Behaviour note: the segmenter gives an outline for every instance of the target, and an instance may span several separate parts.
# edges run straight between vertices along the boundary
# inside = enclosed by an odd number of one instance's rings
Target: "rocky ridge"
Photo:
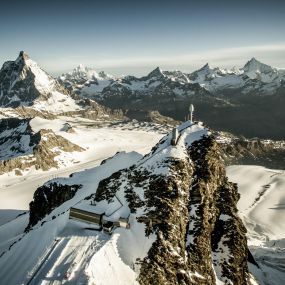
[[[136,245],[144,248],[148,245],[145,255],[135,255],[137,250],[125,251],[124,262],[130,266],[135,268],[139,284],[255,284],[247,268],[248,251],[245,233],[246,229],[238,215],[236,205],[239,198],[236,185],[227,180],[219,146],[209,131],[199,124],[193,124],[186,122],[179,127],[179,139],[175,145],[171,145],[171,134],[167,135],[154,147],[150,153],[138,161],[131,167],[115,172],[109,177],[100,181],[97,191],[90,196],[86,197],[86,203],[95,202],[95,208],[105,206],[107,211],[112,211],[118,197],[122,204],[122,211],[130,215],[130,231],[119,231],[118,243],[123,239],[128,239],[136,233],[142,227],[145,236],[140,236],[142,244]],[[45,192],[49,190],[55,194],[52,200],[56,199],[58,191],[52,191],[54,184],[45,184]],[[30,215],[35,217],[37,206],[32,209]],[[34,221],[29,223],[35,224],[40,218]],[[84,180],[80,180],[80,184],[84,185]],[[38,189],[36,193],[40,193],[43,189]]]
[[[222,132],[215,132],[216,139],[220,146],[222,150],[222,156],[227,166],[228,165],[238,164],[245,165],[261,165],[267,168],[276,169],[284,169],[285,165],[285,141],[264,140],[257,138],[248,139],[243,137],[238,137],[228,133]]]
[[[20,175],[22,170],[28,169],[33,166],[37,169],[48,170],[53,167],[58,168],[59,166],[58,162],[55,158],[62,152],[84,151],[83,149],[77,145],[72,143],[61,136],[57,135],[51,130],[43,129],[36,133],[32,129],[29,123],[31,119],[6,118],[0,120],[1,135],[0,140],[1,144],[0,151],[0,174],[1,174],[15,170],[16,174]]]
[[[246,230],[237,214],[236,204],[238,200],[237,186],[227,180],[218,145],[210,134],[197,127],[196,134],[201,132],[195,140],[195,125],[193,125],[188,138],[182,131],[181,143],[169,150],[167,146],[170,142],[170,137],[164,138],[143,161],[126,170],[115,173],[110,177],[100,182],[95,198],[96,203],[106,199],[110,205],[117,194],[123,191],[131,213],[136,215],[137,222],[144,223],[146,238],[152,234],[156,236],[156,240],[150,248],[146,257],[137,261],[140,266],[140,273],[138,279],[140,284],[216,284],[216,278],[227,284],[250,284],[250,279],[247,267],[247,247],[245,234]],[[165,156],[159,153],[168,151],[172,154]],[[176,149],[185,152],[177,156]]]

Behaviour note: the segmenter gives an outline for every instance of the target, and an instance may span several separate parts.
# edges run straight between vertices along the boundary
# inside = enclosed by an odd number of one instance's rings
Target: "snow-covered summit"
[[[78,82],[76,83],[84,82],[88,80],[95,79],[99,77],[99,74],[94,69],[87,67],[86,67],[82,64],[81,64],[75,68],[70,72],[61,75],[60,78],[62,81],[66,80],[70,80],[74,82],[74,83]]]
[[[88,97],[88,94],[91,93],[97,92],[98,89],[101,92],[103,88],[111,84],[111,83],[114,78],[113,76],[103,71],[98,72],[92,68],[84,66],[81,64],[70,72],[63,74],[59,77],[59,81],[69,90],[77,93],[81,93],[77,91],[81,90],[83,95]]]
[[[234,72],[226,69],[222,69],[218,67],[213,68],[208,63],[203,66],[203,67],[196,71],[190,74],[189,76],[192,82],[196,83],[205,84],[206,81],[210,81],[216,79],[214,78],[223,77],[228,75],[232,75]]]
[[[40,110],[44,101],[50,101],[54,102],[62,100],[70,100],[68,93],[54,78],[47,73],[22,50],[15,61],[9,61],[4,63],[0,71],[0,106],[3,107],[34,106],[38,105]],[[53,106],[53,111],[56,106]]]
[[[250,61],[249,60],[241,70],[251,79],[256,79],[262,82],[267,83],[271,83],[274,81],[279,79],[280,75],[280,74],[277,69],[273,68],[270,66],[263,63],[262,63],[253,57]]]
[[[28,117],[32,117],[36,114],[42,113],[56,115],[68,112],[71,115],[80,112],[82,116],[108,116],[112,112],[93,101],[85,98],[81,99],[70,91],[61,83],[46,72],[22,50],[15,61],[6,61],[0,71],[0,110],[6,117],[11,115],[14,116],[19,113],[19,107],[23,107],[26,113],[31,113]],[[79,65],[69,76],[78,80],[83,77],[88,79],[96,76],[104,81],[108,76],[104,73],[98,74],[93,70]]]
[[[151,78],[155,78],[160,79],[158,78],[164,77],[164,74],[161,68],[160,67],[156,67],[155,69],[150,72],[147,76],[147,77]]]
[[[254,57],[248,61],[242,69],[244,70],[244,72],[256,71],[265,72],[265,73],[270,72],[274,70],[276,70],[270,66],[259,61]]]

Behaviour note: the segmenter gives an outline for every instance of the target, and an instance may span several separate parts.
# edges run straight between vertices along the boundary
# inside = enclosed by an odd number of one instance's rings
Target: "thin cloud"
[[[285,44],[280,44],[276,45],[251,46],[245,47],[239,47],[220,49],[208,51],[198,52],[194,52],[190,54],[178,55],[173,55],[166,57],[159,57],[155,56],[151,57],[142,57],[122,58],[103,60],[96,60],[96,66],[100,67],[108,67],[131,66],[149,65],[153,66],[154,64],[171,65],[182,65],[201,62],[222,61],[233,60],[239,58],[243,58],[247,56],[254,56],[257,54],[266,53],[268,58],[272,53],[279,52],[285,52]]]
[[[240,66],[244,65],[250,58],[254,57],[266,63],[276,67],[281,67],[285,66],[285,44],[281,43],[282,44],[262,45],[226,48],[197,52],[192,52],[188,54],[163,56],[157,56],[125,57],[120,58],[116,57],[110,57],[106,59],[106,54],[104,58],[96,56],[83,55],[54,59],[49,58],[49,61],[45,62],[39,62],[45,69],[53,72],[66,71],[72,69],[80,63],[100,70],[104,69],[111,70],[113,69],[119,72],[120,68],[124,69],[124,72],[128,72],[128,69],[134,73],[138,74],[147,68],[151,69],[156,66],[169,69],[180,69],[186,71],[190,71],[199,67],[207,63],[207,62],[214,66],[223,66],[225,67]]]

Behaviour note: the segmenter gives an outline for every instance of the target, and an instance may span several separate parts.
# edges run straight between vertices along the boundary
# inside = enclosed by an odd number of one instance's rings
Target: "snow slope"
[[[0,259],[0,280],[5,283],[9,282],[15,284],[27,283],[32,284],[61,284],[67,282],[71,284],[114,284],[115,279],[117,284],[136,284],[137,271],[136,258],[144,258],[155,239],[154,233],[147,238],[144,233],[145,229],[144,224],[136,222],[136,215],[143,215],[142,208],[130,218],[131,227],[129,230],[118,228],[112,236],[89,229],[90,225],[84,223],[68,220],[68,211],[71,206],[82,207],[87,207],[89,202],[81,199],[95,192],[99,181],[109,176],[116,171],[134,164],[139,168],[144,167],[149,170],[164,161],[169,157],[186,158],[185,144],[189,145],[194,141],[199,139],[208,132],[200,125],[191,126],[186,123],[180,127],[182,134],[176,149],[169,147],[170,136],[167,136],[165,141],[160,144],[158,148],[148,156],[143,157],[135,152],[118,154],[101,165],[91,169],[76,173],[70,179],[58,178],[54,180],[59,184],[83,184],[74,197],[55,209],[27,233],[23,234],[21,230],[26,223],[26,219],[10,233],[4,229],[0,242],[1,248],[4,253]],[[123,186],[118,192],[121,202],[126,203],[123,194],[124,190]],[[46,123],[37,119],[34,128]],[[166,169],[161,168],[156,174],[163,173],[167,175]],[[14,242],[16,242],[11,248],[7,250]],[[136,189],[138,193],[142,190]]]
[[[36,170],[33,168],[23,172],[23,176],[15,176],[14,172],[7,173],[0,176],[0,184],[1,188],[0,195],[0,209],[16,209],[23,210],[28,209],[29,203],[32,199],[35,189],[46,181],[52,178],[61,176],[65,177],[74,172],[93,167],[98,165],[102,160],[114,155],[117,151],[137,151],[143,154],[147,153],[150,149],[163,135],[164,131],[154,124],[141,124],[136,122],[122,123],[118,125],[109,126],[105,123],[105,127],[100,127],[93,121],[85,119],[80,119],[63,117],[55,120],[48,120],[36,117],[30,123],[34,132],[44,129],[52,129],[54,133],[61,136],[85,149],[83,152],[62,153],[56,158],[60,163],[60,169],[52,169],[48,171]],[[67,121],[71,124],[75,132],[70,134],[62,129]]]
[[[57,265],[56,260],[60,263],[62,258],[66,260],[61,263],[66,267],[61,268],[61,273],[67,267],[72,269],[73,267],[66,265],[67,259],[71,252],[67,250],[78,248],[77,254],[83,254],[79,247],[78,243],[84,244],[88,241],[97,245],[97,232],[85,233],[84,229],[86,225],[80,226],[80,234],[86,236],[91,235],[92,237],[81,238],[76,235],[76,230],[77,226],[68,225],[68,212],[69,208],[80,201],[85,197],[93,192],[100,180],[104,179],[116,171],[131,165],[142,156],[137,153],[133,152],[131,153],[122,153],[98,167],[74,175],[73,179],[69,180],[70,182],[84,180],[85,184],[83,188],[78,192],[74,198],[68,201],[57,208],[49,215],[44,218],[45,223],[36,225],[31,231],[26,234],[17,232],[10,234],[4,228],[0,240],[0,244],[4,245],[6,252],[0,259],[0,264],[1,268],[0,275],[0,279],[3,284],[20,284],[28,282],[41,264],[49,256],[48,262],[44,264],[43,271],[47,270],[52,263],[54,271]],[[58,274],[55,280],[47,278],[39,279],[45,284],[52,284],[58,280],[64,281],[65,277],[63,274]],[[70,233],[62,232],[67,225],[66,232],[69,226],[76,229]],[[8,252],[7,249],[13,242],[19,240]],[[57,237],[61,238],[62,243],[54,244]],[[68,237],[62,239],[60,235]],[[52,216],[58,217],[52,220]],[[36,278],[35,284],[39,284]],[[56,180],[59,184],[61,179]],[[89,255],[94,252],[88,251]],[[48,270],[49,275],[53,272]],[[72,272],[78,269],[74,268]],[[56,249],[60,246],[60,250]],[[69,239],[72,239],[70,244]],[[7,235],[9,238],[7,242]]]
[[[261,269],[251,266],[252,273],[259,279],[260,284],[280,285],[284,284],[285,276],[285,225],[284,221],[285,209],[285,172],[280,170],[272,170],[257,166],[231,166],[227,168],[227,174],[231,181],[238,183],[239,189],[241,196],[238,206],[242,217],[248,231],[248,241],[249,247]]]

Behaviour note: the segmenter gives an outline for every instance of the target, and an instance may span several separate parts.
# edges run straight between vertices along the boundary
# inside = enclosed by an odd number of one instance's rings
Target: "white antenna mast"
[[[192,103],[189,107],[190,117],[190,121],[193,122],[193,118],[194,106]]]

